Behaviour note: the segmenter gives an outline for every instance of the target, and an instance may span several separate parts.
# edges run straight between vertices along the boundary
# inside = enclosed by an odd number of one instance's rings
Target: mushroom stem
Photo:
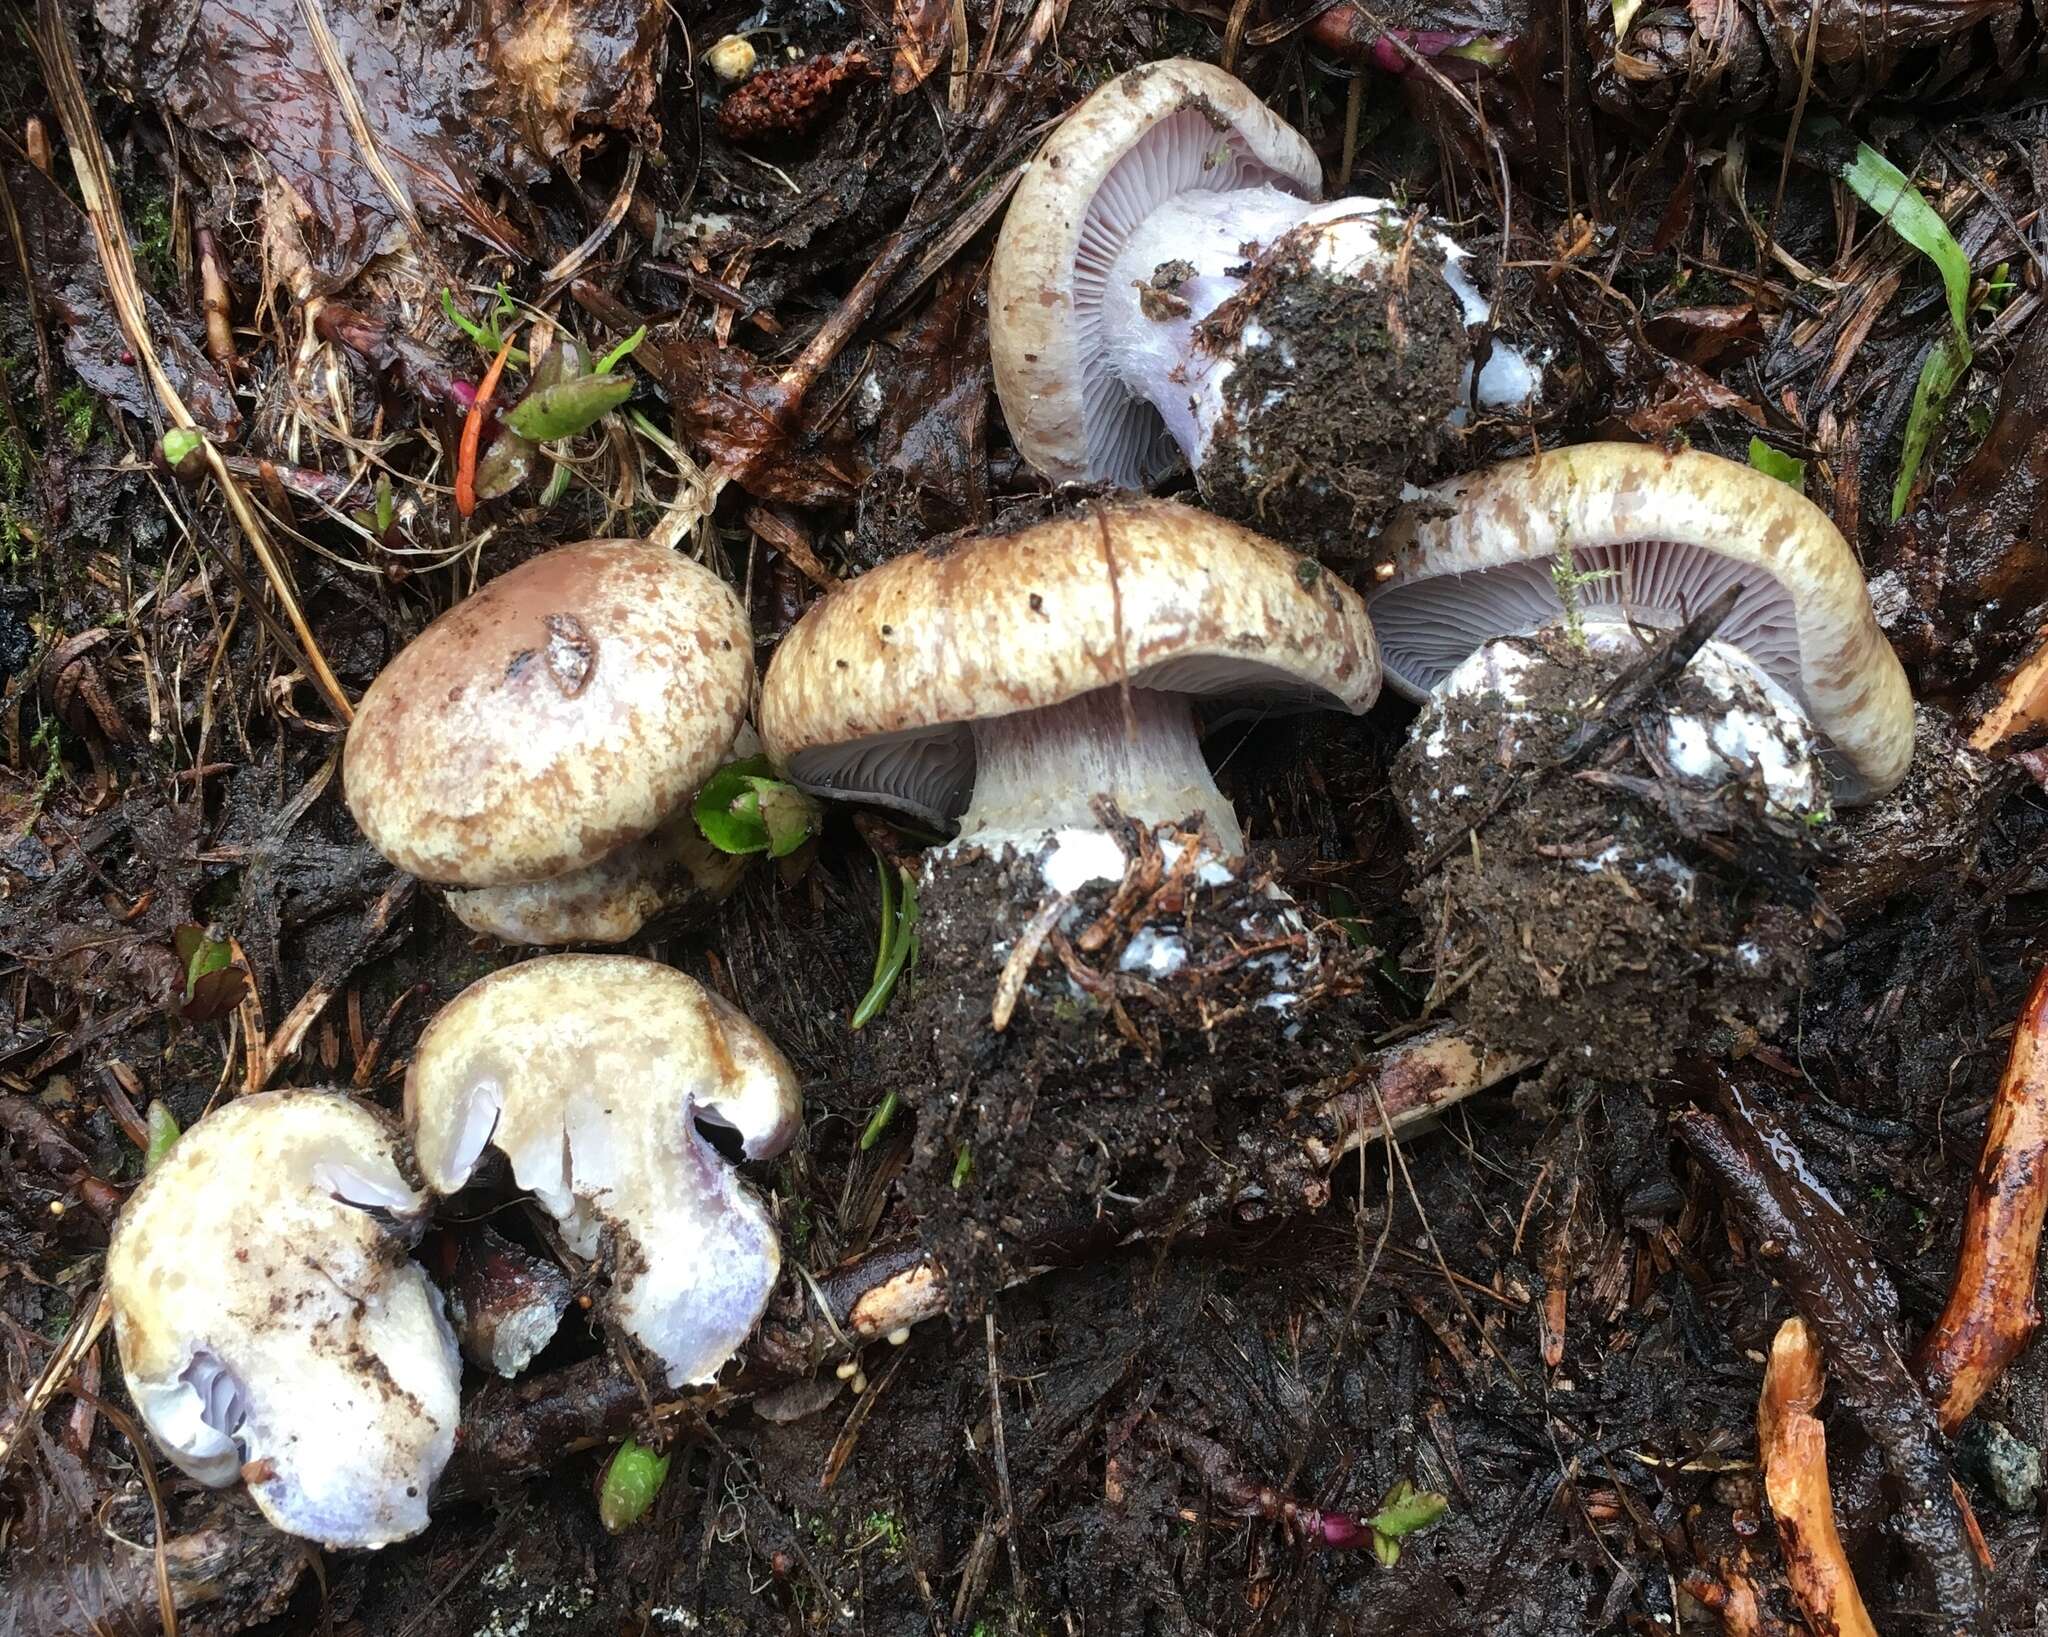
[[[1225,855],[1241,854],[1245,843],[1235,813],[1217,787],[1201,752],[1193,710],[1186,696],[1147,689],[1110,687],[1090,692],[1058,705],[979,720],[972,724],[978,760],[973,797],[960,822],[960,840],[993,849],[1005,841],[1028,854],[1041,850],[1049,832],[1103,832],[1092,805],[1097,797],[1108,797],[1127,817],[1147,825],[1205,820]]]

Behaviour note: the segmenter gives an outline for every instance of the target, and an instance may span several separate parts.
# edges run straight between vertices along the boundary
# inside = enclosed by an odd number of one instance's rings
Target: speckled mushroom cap
[[[1868,801],[1897,785],[1912,758],[1913,706],[1904,672],[1880,630],[1855,553],[1825,513],[1778,479],[1707,453],[1597,442],[1505,463],[1443,485],[1405,508],[1378,540],[1377,554],[1394,572],[1368,596],[1392,687],[1420,699],[1475,649],[1498,636],[1536,630],[1561,616],[1562,604],[1553,571],[1560,549],[1568,549],[1582,578],[1574,595],[1582,617],[1668,627],[1707,607],[1731,583],[1745,588],[1718,637],[1743,651],[1800,702],[1822,737],[1839,804]]]
[[[477,888],[540,881],[584,866],[652,830],[716,769],[742,723],[753,682],[751,633],[737,598],[712,572],[666,548],[638,540],[597,540],[551,550],[496,578],[435,620],[384,669],[362,699],[345,747],[344,778],[347,802],[368,839],[393,863],[429,882]]]
[[[245,1475],[258,1507],[277,1528],[334,1547],[375,1547],[415,1535],[428,1523],[428,1492],[451,1454],[459,1410],[460,1359],[436,1289],[405,1255],[401,1227],[422,1221],[426,1202],[398,1170],[395,1126],[338,1092],[286,1091],[247,1096],[216,1110],[187,1131],[128,1201],[115,1226],[106,1264],[115,1333],[127,1387],[154,1439],[180,1468],[202,1483],[223,1488]]]
[[[1320,707],[1363,713],[1379,693],[1380,661],[1364,603],[1342,580],[1271,541],[1202,511],[1167,500],[1098,505],[1019,530],[906,553],[819,600],[784,638],[764,677],[758,728],[767,752],[792,780],[816,792],[878,803],[939,823],[958,815],[973,787],[975,756],[970,722],[1053,705],[1118,684],[1203,696],[1233,696],[1285,708]]]
[[[1320,198],[1321,168],[1310,145],[1233,76],[1200,61],[1173,59],[1135,68],[1105,83],[1068,114],[1030,163],[1009,204],[990,271],[990,347],[996,385],[1010,432],[1025,460],[1054,481],[1108,480],[1135,487],[1183,463],[1156,412],[1119,386],[1108,368],[1098,332],[1105,277],[1134,227],[1162,202],[1177,195],[1268,185],[1311,201]]]
[[[767,1158],[787,1147],[801,1127],[801,1092],[793,1070],[753,1023],[682,973],[651,961],[626,956],[552,955],[504,969],[473,984],[440,1012],[423,1035],[405,1084],[406,1115],[429,1186],[446,1194],[465,1186],[487,1144],[507,1154],[515,1177],[557,1219],[568,1248],[587,1258],[605,1257],[611,1277],[610,1313],[623,1329],[663,1361],[671,1386],[708,1382],[738,1349],[763,1310],[779,1268],[779,1243],[770,1215],[704,1134],[705,1126],[735,1131],[748,1158]]]

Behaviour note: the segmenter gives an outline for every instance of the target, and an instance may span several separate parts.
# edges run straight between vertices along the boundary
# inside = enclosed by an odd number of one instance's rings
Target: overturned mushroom
[[[1708,722],[1675,722],[1668,752],[1680,770],[1714,777],[1754,748],[1772,773],[1767,739],[1787,731],[1808,735],[1825,765],[1833,800],[1849,805],[1881,795],[1902,779],[1912,753],[1913,719],[1905,673],[1881,633],[1855,553],[1823,512],[1778,479],[1708,453],[1599,442],[1511,462],[1454,481],[1412,503],[1381,537],[1376,550],[1387,576],[1368,597],[1391,688],[1421,700],[1490,641],[1571,627],[1591,641],[1638,652],[1634,631],[1674,628],[1732,586],[1739,597],[1698,664],[1711,690],[1762,723],[1733,714]]]
[[[1461,1016],[1494,1047],[1551,1057],[1553,1070],[1652,1072],[1705,1029],[1774,1020],[1799,979],[1809,925],[1816,832],[1839,802],[1865,801],[1895,785],[1912,755],[1913,715],[1904,675],[1879,631],[1854,554],[1824,514],[1776,479],[1707,454],[1598,443],[1507,463],[1448,485],[1408,506],[1378,542],[1383,578],[1369,599],[1392,687],[1426,702],[1393,780],[1418,837],[1420,906],[1435,943],[1426,956]]]
[[[1449,425],[1472,405],[1520,405],[1536,390],[1530,364],[1498,344],[1478,372],[1467,333],[1489,310],[1466,271],[1467,253],[1440,229],[1385,199],[1351,198],[1320,204],[1321,167],[1308,143],[1222,69],[1182,58],[1139,67],[1104,84],[1068,116],[1028,168],[1009,207],[991,271],[991,353],[1006,420],[1024,458],[1051,479],[1142,487],[1186,462],[1211,506],[1327,546],[1383,519],[1407,475],[1429,462]]]
[[[129,1392],[156,1442],[185,1473],[214,1488],[244,1480],[261,1511],[280,1529],[335,1547],[377,1547],[415,1535],[428,1525],[428,1494],[451,1453],[458,1415],[459,1357],[437,1291],[404,1253],[428,1206],[399,1170],[396,1133],[383,1117],[335,1092],[291,1091],[253,1095],[219,1109],[188,1131],[132,1197],[117,1224],[107,1258],[114,1327]]]
[[[406,1081],[406,1114],[429,1185],[444,1194],[465,1186],[488,1145],[508,1155],[515,1179],[556,1219],[571,1252],[604,1262],[612,1280],[607,1310],[623,1331],[660,1360],[670,1386],[707,1383],[737,1350],[763,1309],[781,1262],[774,1222],[707,1133],[722,1133],[754,1160],[782,1152],[800,1130],[801,1094],[790,1066],[752,1023],[683,974],[650,961],[618,956],[557,954],[504,969],[470,986],[436,1017],[423,1036]]]
[[[347,742],[343,774],[349,805],[370,841],[391,861],[427,881],[453,888],[449,906],[466,925],[514,942],[621,942],[653,915],[695,896],[723,896],[736,876],[693,832],[687,800],[733,748],[754,680],[750,628],[733,593],[708,570],[666,548],[636,540],[601,540],[558,548],[513,569],[439,617],[389,664],[364,696]]]

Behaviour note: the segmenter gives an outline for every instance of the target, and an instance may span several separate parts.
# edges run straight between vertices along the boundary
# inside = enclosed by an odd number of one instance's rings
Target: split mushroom
[[[1320,204],[1321,168],[1309,144],[1225,71],[1179,58],[1134,69],[1107,82],[1070,113],[1029,166],[1009,206],[991,270],[991,349],[998,395],[1021,454],[1052,480],[1143,487],[1186,462],[1211,505],[1251,521],[1276,520],[1292,538],[1335,542],[1383,519],[1407,474],[1430,460],[1449,425],[1472,405],[1518,405],[1533,396],[1535,373],[1522,357],[1497,345],[1477,372],[1468,333],[1489,311],[1466,271],[1467,251],[1387,199],[1351,198]]]
[[[1530,662],[1487,645],[1575,621],[1589,642],[1638,648],[1634,629],[1672,628],[1737,586],[1735,609],[1694,662],[1693,670],[1729,708],[1703,720],[1674,716],[1667,751],[1677,771],[1714,779],[1759,764],[1774,797],[1789,808],[1812,794],[1850,805],[1882,795],[1902,779],[1912,755],[1913,716],[1906,676],[1879,629],[1855,554],[1825,514],[1785,484],[1754,469],[1699,452],[1600,442],[1513,461],[1449,483],[1406,508],[1377,542],[1385,578],[1368,597],[1392,688],[1413,699],[1443,692],[1484,691]],[[1817,751],[1826,779],[1804,773],[1802,744]]]
[[[772,1044],[748,1020],[682,973],[649,961],[619,956],[554,954],[506,968],[473,984],[438,1014],[422,1037],[406,1082],[406,1117],[429,1185],[445,1195],[466,1185],[488,1145],[508,1156],[515,1179],[554,1217],[571,1252],[606,1263],[612,1280],[608,1311],[624,1332],[659,1359],[671,1386],[707,1383],[737,1351],[763,1310],[781,1263],[774,1222],[706,1132],[729,1132],[747,1158],[767,1158],[785,1149],[801,1127],[801,1095],[794,1073]]]
[[[518,942],[620,941],[690,890],[718,894],[732,881],[691,832],[687,800],[730,752],[746,709],[754,678],[750,628],[735,596],[714,574],[671,550],[638,540],[598,540],[551,550],[500,576],[435,620],[383,670],[361,702],[347,742],[343,772],[348,803],[364,833],[386,858],[424,880],[452,888],[449,905],[466,925]]]
[[[248,1096],[217,1110],[187,1131],[129,1201],[116,1225],[106,1264],[115,1333],[128,1390],[153,1438],[182,1470],[212,1488],[244,1481],[262,1513],[280,1529],[334,1547],[376,1547],[410,1537],[427,1527],[429,1491],[451,1455],[458,1415],[460,1358],[437,1291],[403,1250],[426,1215],[427,1201],[401,1174],[396,1132],[382,1116],[338,1093],[291,1090]]]
[[[1195,698],[1364,712],[1378,695],[1380,665],[1363,602],[1331,573],[1240,527],[1170,501],[1145,501],[1083,510],[1015,532],[902,555],[817,602],[785,637],[764,678],[760,731],[769,755],[795,783],[815,793],[891,807],[935,826],[957,821],[958,844],[1038,859],[1046,884],[1057,892],[1124,875],[1124,856],[1097,809],[1103,796],[1139,825],[1207,825],[1225,856],[1243,853],[1243,832],[1202,757],[1194,713]]]

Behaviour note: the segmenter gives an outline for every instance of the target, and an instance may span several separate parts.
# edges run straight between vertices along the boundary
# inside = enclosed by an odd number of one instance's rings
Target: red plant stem
[[[1916,1365],[1945,1432],[1954,1433],[2027,1343],[2041,1320],[2036,1300],[2037,1263],[2048,1197],[2048,966],[2038,974],[2020,1014],[2005,1070],[1991,1107],[1983,1151],[1970,1192],[1949,1302],[1919,1348]]]
[[[464,423],[455,482],[455,495],[458,512],[464,518],[471,516],[476,508],[475,476],[482,435],[491,401],[516,338],[515,331],[506,337],[498,354],[491,363],[468,409]]]
[[[1357,1549],[1371,1546],[1374,1533],[1368,1521],[1350,1514],[1326,1511],[1248,1479],[1237,1471],[1223,1446],[1205,1436],[1155,1417],[1150,1428],[1162,1444],[1195,1466],[1214,1496],[1234,1511],[1278,1522],[1293,1537],[1313,1545],[1334,1549]]]

